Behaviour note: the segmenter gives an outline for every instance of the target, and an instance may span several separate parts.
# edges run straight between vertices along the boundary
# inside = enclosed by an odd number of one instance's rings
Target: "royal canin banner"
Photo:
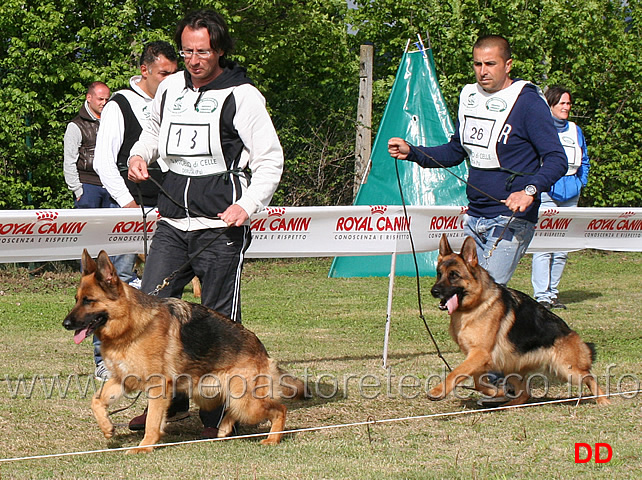
[[[463,225],[466,208],[442,206],[407,206],[407,217],[402,206],[373,205],[368,206],[312,207],[270,207],[251,218],[252,242],[246,256],[252,258],[309,257],[402,254],[412,252],[410,234],[417,252],[437,250],[442,233],[446,233],[453,248],[458,249],[463,241]],[[62,209],[58,210],[40,210],[0,211],[0,263],[79,259],[84,247],[95,257],[102,249],[111,255],[144,252],[144,238],[152,239],[158,219],[157,211],[150,211],[145,222],[139,209]],[[529,251],[573,251],[587,248],[620,251],[642,251],[642,208],[557,208],[542,210]]]

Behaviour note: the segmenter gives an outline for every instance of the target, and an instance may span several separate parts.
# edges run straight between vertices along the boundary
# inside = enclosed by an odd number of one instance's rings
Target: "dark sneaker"
[[[131,419],[128,426],[130,430],[135,431],[140,431],[145,430],[146,419],[147,415],[147,408],[145,408],[144,412],[140,415]],[[187,411],[172,412],[170,407],[167,415],[166,422],[169,423],[179,421],[185,419],[189,417],[189,412]]]
[[[140,431],[145,430],[146,419],[147,415],[147,407],[142,414],[131,419],[128,425],[129,429],[133,431]]]
[[[541,300],[537,302],[548,310],[550,310],[553,306],[554,305],[550,302],[543,300]]]
[[[201,438],[204,439],[213,439],[218,438],[218,428],[214,427],[205,427],[201,434]]]
[[[551,308],[556,309],[567,309],[566,305],[560,302],[556,299],[554,299],[552,303]]]

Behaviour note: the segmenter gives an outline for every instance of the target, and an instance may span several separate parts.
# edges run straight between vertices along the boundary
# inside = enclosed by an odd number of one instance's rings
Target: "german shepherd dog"
[[[483,267],[479,266],[475,242],[472,237],[465,238],[460,255],[453,252],[445,234],[440,241],[436,281],[430,293],[440,300],[440,309],[447,310],[450,316],[449,333],[467,358],[448,375],[444,381],[428,392],[431,399],[440,400],[450,393],[456,385],[467,378],[473,378],[476,390],[489,397],[504,397],[508,398],[506,405],[520,405],[530,398],[526,374],[536,372],[548,373],[564,381],[569,381],[581,389],[582,383],[587,385],[598,404],[605,405],[610,404],[590,372],[595,353],[593,346],[585,343],[563,320],[524,293],[497,284]],[[486,374],[492,371],[502,371],[515,393],[510,393],[505,382],[502,388],[497,388],[490,383]]]
[[[271,423],[270,434],[260,443],[275,444],[280,442],[285,425],[286,407],[281,403],[283,399],[298,399],[306,395],[303,382],[281,370],[255,334],[220,314],[203,306],[173,298],[164,299],[145,294],[121,281],[106,252],[101,251],[95,262],[85,249],[82,256],[82,277],[77,292],[75,305],[63,322],[64,328],[75,331],[74,341],[78,344],[89,334],[95,333],[102,342],[101,352],[111,377],[92,399],[91,408],[101,430],[108,440],[114,435],[114,427],[108,416],[107,408],[119,399],[124,392],[143,391],[148,395],[148,410],[144,437],[138,448],[129,452],[149,452],[160,439],[173,392],[186,392],[201,409],[209,411],[224,403],[227,408],[219,428],[218,437],[230,435],[235,423],[256,424],[268,419]]]

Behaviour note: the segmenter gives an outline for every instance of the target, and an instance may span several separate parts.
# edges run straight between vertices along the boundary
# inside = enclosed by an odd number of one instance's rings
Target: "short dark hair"
[[[211,10],[198,10],[188,14],[177,26],[175,37],[175,42],[179,50],[182,50],[181,36],[186,27],[197,29],[205,28],[208,30],[210,39],[210,47],[215,50],[222,50],[224,54],[220,56],[219,63],[221,67],[226,66],[227,62],[225,58],[233,49],[234,45],[234,41],[229,32],[226,22],[220,14]]]
[[[162,55],[171,61],[177,61],[177,56],[175,50],[171,44],[165,41],[155,41],[146,44],[143,48],[143,51],[140,58],[139,65],[149,65],[155,62],[158,57]]]
[[[109,88],[107,84],[101,81],[95,81],[91,83],[90,83],[87,89],[86,93],[90,95],[94,95],[96,88],[100,87],[104,87]]]
[[[552,107],[556,105],[560,102],[561,98],[564,94],[568,94],[572,103],[572,95],[570,91],[562,86],[557,85],[549,87],[545,93],[545,97],[549,106]]]
[[[503,37],[499,35],[486,35],[479,37],[473,46],[473,51],[478,48],[482,48],[499,47],[501,51],[502,58],[506,61],[512,58],[512,53],[510,45],[508,41]]]

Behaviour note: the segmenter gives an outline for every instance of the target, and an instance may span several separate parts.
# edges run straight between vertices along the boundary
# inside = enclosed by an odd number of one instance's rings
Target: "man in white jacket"
[[[265,100],[246,75],[245,70],[226,58],[234,45],[226,24],[220,15],[210,9],[190,13],[178,25],[175,38],[181,56],[185,61],[186,71],[171,75],[160,86],[152,105],[151,118],[139,140],[132,148],[129,163],[129,179],[138,182],[149,178],[149,166],[159,158],[168,169],[158,203],[160,216],[143,276],[142,290],[149,293],[168,276],[176,272],[169,284],[158,293],[163,297],[180,297],[184,286],[196,275],[202,283],[201,303],[240,323],[240,277],[245,252],[250,244],[250,216],[268,206],[280,180],[284,162],[282,148],[265,105]],[[215,437],[222,412],[201,412],[205,438]]]
[[[127,162],[131,148],[138,139],[150,115],[151,103],[161,82],[178,69],[176,52],[169,43],[162,41],[155,41],[144,46],[140,61],[140,74],[130,78],[130,87],[114,93],[102,110],[101,125],[97,135],[93,167],[110,196],[122,207],[139,207],[137,200],[142,197],[144,207],[155,207],[157,203],[158,187],[151,181],[143,182],[139,186],[127,179]],[[141,285],[134,273],[136,254],[126,254],[113,257],[113,262],[121,279],[135,286]],[[100,342],[95,338],[94,345],[94,354],[96,365],[96,377],[105,378],[109,376],[100,355]],[[158,181],[162,181],[162,172],[158,168],[151,171],[151,175]]]
[[[176,52],[168,42],[156,41],[145,45],[140,58],[140,75],[131,77],[129,88],[115,92],[103,110],[101,128],[98,133],[94,166],[103,184],[111,196],[123,208],[139,208],[138,188],[135,183],[127,179],[127,163],[131,148],[138,139],[151,113],[151,104],[159,85],[164,79],[178,70]],[[142,191],[144,206],[157,206],[158,187],[150,181],[139,184]],[[151,171],[153,177],[159,181],[163,179],[159,168]]]

